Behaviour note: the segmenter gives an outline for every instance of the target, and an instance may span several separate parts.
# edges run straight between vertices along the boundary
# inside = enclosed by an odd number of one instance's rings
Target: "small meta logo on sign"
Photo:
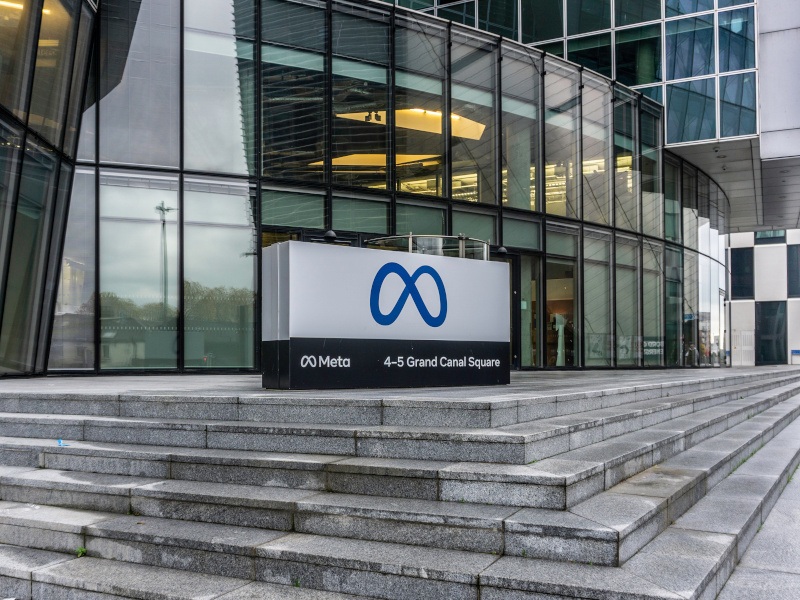
[[[378,270],[373,282],[370,295],[370,308],[373,319],[380,325],[387,326],[393,324],[399,317],[409,297],[412,299],[423,321],[430,327],[439,327],[444,323],[447,313],[447,297],[443,281],[437,271],[427,265],[419,267],[413,274],[409,274],[402,266],[397,263],[392,262],[386,264]],[[392,274],[399,275],[405,286],[393,308],[385,315],[381,310],[379,304],[381,289],[386,278]],[[417,280],[424,275],[429,275],[436,285],[439,296],[439,315],[433,316],[426,305],[416,285]]]
[[[351,366],[351,362],[350,358],[344,358],[340,356],[336,357],[326,356],[304,355],[300,361],[301,368],[322,368],[326,367],[331,368],[348,368]]]

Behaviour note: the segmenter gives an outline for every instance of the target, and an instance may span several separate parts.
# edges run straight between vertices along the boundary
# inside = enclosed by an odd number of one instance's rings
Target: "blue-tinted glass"
[[[727,137],[756,134],[756,72],[720,77],[720,87],[721,137]]]
[[[521,39],[523,43],[528,43],[563,37],[563,0],[521,0]]]
[[[611,78],[612,65],[611,56],[611,38],[610,34],[601,34],[601,35],[577,38],[568,41],[568,59],[596,72]]]
[[[748,8],[719,13],[719,68],[720,72],[741,70],[755,67],[755,26],[753,8]]]
[[[667,18],[668,17],[683,15],[714,9],[714,4],[713,0],[666,0],[665,6]]]
[[[591,32],[610,28],[611,16],[610,0],[567,0],[567,27],[569,35]]]
[[[616,41],[617,81],[625,85],[639,85],[657,82],[662,80],[661,56],[661,25],[651,25],[643,27],[618,31],[616,35]]]
[[[564,44],[561,40],[556,42],[546,44],[542,44],[535,46],[539,49],[551,55],[559,57],[564,57]]]
[[[663,87],[660,85],[644,88],[638,88],[638,91],[642,93],[642,95],[649,98],[659,103],[663,103]]]
[[[518,14],[518,9],[517,0],[478,0],[478,8],[479,28],[485,30],[489,31],[510,39],[516,40],[518,36],[517,18]]]
[[[616,19],[615,24],[617,27],[649,21],[661,19],[661,0],[616,0],[615,5],[616,9],[615,16]]]
[[[710,74],[714,73],[714,20],[712,15],[671,21],[666,23],[666,47],[667,79],[672,80]]]
[[[735,6],[744,4],[748,4],[754,2],[754,0],[718,0],[718,7],[723,8]]]
[[[473,27],[474,27],[476,22],[475,15],[475,7],[474,2],[471,1],[466,3],[450,7],[439,7],[437,10],[437,15],[438,17]]]
[[[712,78],[671,85],[667,86],[667,107],[668,113],[667,120],[668,143],[675,143],[715,138],[715,80]]]

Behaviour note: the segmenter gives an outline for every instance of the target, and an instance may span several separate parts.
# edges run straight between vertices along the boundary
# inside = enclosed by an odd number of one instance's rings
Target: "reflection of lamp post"
[[[176,209],[172,207],[166,207],[163,199],[160,205],[155,206],[155,210],[160,213],[161,225],[162,275],[161,282],[162,290],[162,322],[166,323],[168,303],[167,299],[168,289],[168,271],[167,250],[166,227],[166,214]]]

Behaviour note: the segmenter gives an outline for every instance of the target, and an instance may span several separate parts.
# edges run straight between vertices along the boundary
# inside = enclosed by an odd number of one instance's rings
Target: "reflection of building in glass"
[[[778,209],[762,208],[755,112],[755,5],[748,3],[604,0],[402,1],[417,12],[385,2],[332,0],[110,0],[98,6],[73,0],[38,0],[25,9],[4,7],[0,45],[0,161],[4,165],[0,187],[0,370],[11,373],[74,370],[255,368],[257,355],[260,247],[288,239],[319,241],[333,228],[340,243],[364,244],[370,238],[395,234],[466,235],[488,241],[513,268],[513,364],[517,367],[606,367],[717,364],[711,355],[724,356],[725,249],[720,236],[732,229],[765,226]]]

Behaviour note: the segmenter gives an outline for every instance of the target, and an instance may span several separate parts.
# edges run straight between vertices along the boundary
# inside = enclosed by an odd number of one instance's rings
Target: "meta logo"
[[[301,357],[300,364],[301,368],[315,368],[319,367],[338,368],[349,368],[351,365],[351,359],[347,357],[336,356],[338,357],[326,356],[305,355]]]
[[[390,262],[381,267],[375,277],[371,288],[370,299],[370,308],[373,319],[380,325],[387,326],[395,322],[401,313],[409,297],[412,299],[423,321],[430,327],[439,327],[444,323],[447,312],[447,299],[443,281],[437,271],[427,265],[419,267],[412,275],[397,263]],[[386,278],[393,274],[399,276],[405,286],[394,306],[387,314],[382,313],[379,305],[381,289]],[[435,317],[429,311],[417,287],[416,281],[424,275],[428,275],[435,282],[439,296],[439,314]]]

